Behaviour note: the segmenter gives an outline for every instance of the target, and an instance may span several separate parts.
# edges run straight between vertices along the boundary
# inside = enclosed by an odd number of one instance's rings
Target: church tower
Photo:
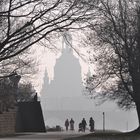
[[[43,81],[43,83],[41,93],[41,101],[42,109],[45,110],[46,110],[46,109],[47,103],[46,105],[47,101],[46,103],[47,97],[47,90],[49,86],[49,82],[48,75],[47,71],[45,70]]]
[[[63,108],[64,109],[69,109],[66,107],[70,105],[66,104],[72,100],[72,99],[80,97],[82,94],[82,84],[81,71],[81,67],[78,58],[76,58],[73,54],[71,44],[72,46],[72,39],[71,35],[67,32],[65,32],[63,38],[63,47],[62,54],[59,59],[56,60],[56,64],[54,68],[54,78],[48,86],[44,77],[44,83],[45,83],[42,89],[42,91],[44,95],[41,97],[46,99],[46,109],[51,110],[59,110]]]

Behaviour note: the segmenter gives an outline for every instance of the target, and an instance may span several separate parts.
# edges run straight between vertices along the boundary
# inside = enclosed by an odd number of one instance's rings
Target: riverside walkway
[[[55,132],[39,133],[28,133],[18,134],[14,136],[2,137],[1,136],[0,140],[21,140],[19,139],[24,140],[61,140],[67,138],[76,137],[88,134],[88,132],[84,133],[82,132],[78,133],[80,132],[75,132],[67,131],[69,132],[62,131],[64,132]]]

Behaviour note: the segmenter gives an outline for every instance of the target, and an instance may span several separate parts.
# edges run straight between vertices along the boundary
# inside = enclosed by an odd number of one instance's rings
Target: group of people
[[[85,132],[87,124],[86,120],[85,119],[84,117],[81,122],[79,124],[79,133],[80,131]],[[89,122],[90,132],[93,132],[94,130],[95,122],[91,116]]]
[[[65,122],[65,123],[66,130],[67,132],[70,125],[70,130],[72,130],[73,132],[74,128],[74,121],[71,117],[70,122],[67,118]]]
[[[68,131],[70,125],[70,130],[74,130],[74,120],[71,118],[70,122],[67,118],[65,122],[66,131]],[[80,132],[85,132],[87,124],[86,120],[85,119],[84,117],[81,122],[79,124],[79,132],[82,131]],[[94,131],[95,123],[94,119],[91,117],[90,118],[89,122],[90,132],[93,132]]]

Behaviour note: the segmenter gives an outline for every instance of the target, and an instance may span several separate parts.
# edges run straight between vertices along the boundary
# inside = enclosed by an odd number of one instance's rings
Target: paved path
[[[14,136],[10,137],[8,137],[0,138],[0,140],[61,140],[65,138],[74,137],[75,137],[79,136],[84,135],[89,133],[70,132],[48,132],[46,133],[28,133]]]

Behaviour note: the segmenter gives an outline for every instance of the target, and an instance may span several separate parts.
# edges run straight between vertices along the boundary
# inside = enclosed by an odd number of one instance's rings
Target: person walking
[[[65,122],[66,131],[68,131],[69,124],[69,120],[67,118]]]
[[[87,124],[85,118],[83,118],[82,122],[83,132],[85,132],[86,126]]]
[[[83,130],[82,121],[81,123],[80,121],[79,126],[79,130],[77,131],[82,132]]]
[[[73,132],[74,128],[74,121],[71,117],[70,124],[70,130],[72,130]]]
[[[89,124],[90,128],[90,132],[93,132],[94,130],[94,129],[95,122],[92,117],[90,117]]]

